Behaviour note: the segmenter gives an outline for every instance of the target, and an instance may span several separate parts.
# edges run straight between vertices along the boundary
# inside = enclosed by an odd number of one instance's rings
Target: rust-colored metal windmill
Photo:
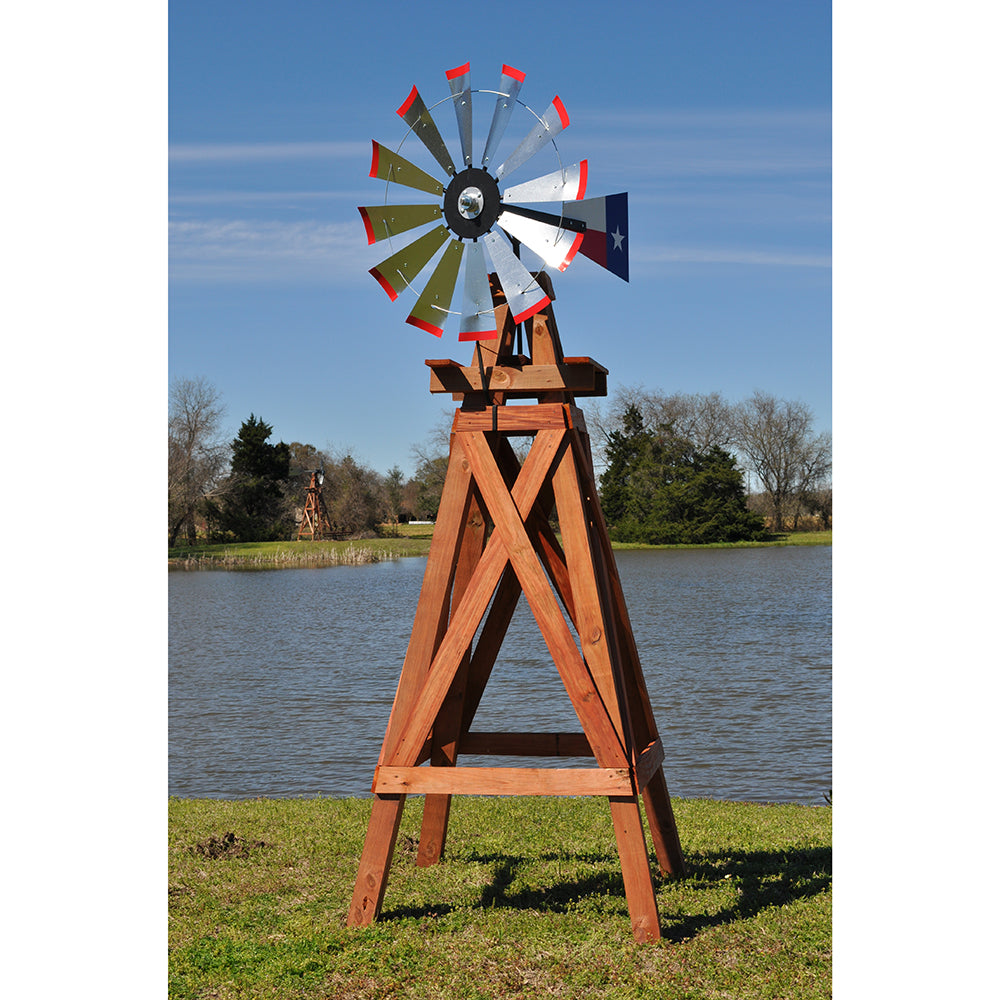
[[[372,787],[375,796],[348,919],[349,926],[366,925],[380,912],[406,795],[425,795],[417,865],[434,865],[443,855],[452,795],[604,795],[610,804],[634,936],[639,942],[660,938],[659,920],[640,807],[642,800],[657,862],[664,874],[683,875],[683,858],[663,769],[664,749],[656,727],[595,482],[589,437],[575,397],[606,395],[607,370],[589,357],[564,357],[552,305],[555,297],[546,271],[530,272],[517,254],[520,243],[559,271],[579,252],[628,280],[627,195],[585,199],[587,161],[502,189],[501,184],[569,124],[558,96],[542,116],[521,105],[534,121],[523,141],[493,169],[524,75],[504,65],[498,91],[472,91],[469,64],[446,73],[457,118],[464,166],[457,169],[416,87],[398,111],[444,172],[445,183],[374,141],[371,176],[435,195],[434,203],[361,208],[370,244],[425,225],[434,227],[370,270],[393,300],[441,253],[406,322],[441,336],[461,269],[465,270],[458,340],[477,342],[472,361],[430,360],[431,392],[448,393],[461,404],[454,415],[447,475],[416,614]],[[526,598],[580,722],[579,732],[478,732],[474,717],[521,594]],[[461,755],[593,758],[595,767],[466,767],[459,762]],[[481,166],[472,166],[472,93],[497,96]],[[528,455],[520,462],[510,438],[531,437]],[[554,202],[556,212],[524,206]]]

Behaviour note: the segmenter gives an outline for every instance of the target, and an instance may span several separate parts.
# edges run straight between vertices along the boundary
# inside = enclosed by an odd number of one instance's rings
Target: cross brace
[[[448,472],[411,635],[372,786],[375,797],[347,924],[364,926],[379,916],[406,794],[426,795],[417,864],[432,865],[443,856],[452,794],[599,795],[609,799],[634,937],[640,941],[658,939],[660,928],[639,802],[642,798],[657,861],[663,874],[683,876],[684,863],[662,767],[663,755],[597,493],[583,414],[570,402],[540,402],[535,405],[491,406],[458,410],[453,424]],[[470,729],[520,594],[525,596],[581,725],[581,733],[483,733]],[[593,756],[597,767],[570,768],[457,767],[459,753],[557,757]],[[534,440],[522,466],[508,440],[511,435],[531,435]],[[554,511],[562,544],[549,524]],[[575,631],[576,640],[560,608],[560,601]]]

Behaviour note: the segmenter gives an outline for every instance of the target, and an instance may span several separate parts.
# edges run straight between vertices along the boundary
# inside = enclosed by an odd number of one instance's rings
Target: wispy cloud
[[[370,144],[363,142],[268,142],[266,143],[196,144],[187,143],[171,145],[169,149],[169,158],[172,164],[186,164],[224,162],[268,162],[309,159],[344,159],[359,158],[363,160],[370,155]]]
[[[631,261],[637,265],[655,263],[686,263],[716,265],[748,265],[778,267],[830,268],[832,264],[830,255],[784,250],[762,250],[746,248],[695,247],[662,247],[634,250]]]
[[[366,268],[359,268],[359,249],[359,234],[357,225],[342,223],[296,222],[298,223],[215,219],[215,220],[171,222],[169,230],[171,278],[182,281],[217,281],[240,282],[281,281],[356,281]]]

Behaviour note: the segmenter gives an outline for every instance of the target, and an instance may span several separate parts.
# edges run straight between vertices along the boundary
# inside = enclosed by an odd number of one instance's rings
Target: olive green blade
[[[441,246],[449,237],[449,231],[445,226],[440,225],[369,270],[393,301],[401,291],[412,282]]]
[[[369,246],[377,241],[391,237],[442,217],[442,209],[436,205],[390,205],[386,206],[358,207],[365,225]]]
[[[444,188],[441,183],[397,153],[372,139],[373,149],[370,177],[387,180],[436,195],[443,195]]]
[[[418,299],[406,322],[439,337],[443,334],[443,326],[452,300],[465,245],[461,241],[453,239],[446,248],[442,257]]]

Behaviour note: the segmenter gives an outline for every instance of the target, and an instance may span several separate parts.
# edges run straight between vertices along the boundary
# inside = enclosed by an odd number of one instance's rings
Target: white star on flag
[[[622,249],[622,243],[625,236],[619,232],[619,227],[616,227],[616,229],[612,236],[614,240],[614,245],[613,249],[618,250]]]

